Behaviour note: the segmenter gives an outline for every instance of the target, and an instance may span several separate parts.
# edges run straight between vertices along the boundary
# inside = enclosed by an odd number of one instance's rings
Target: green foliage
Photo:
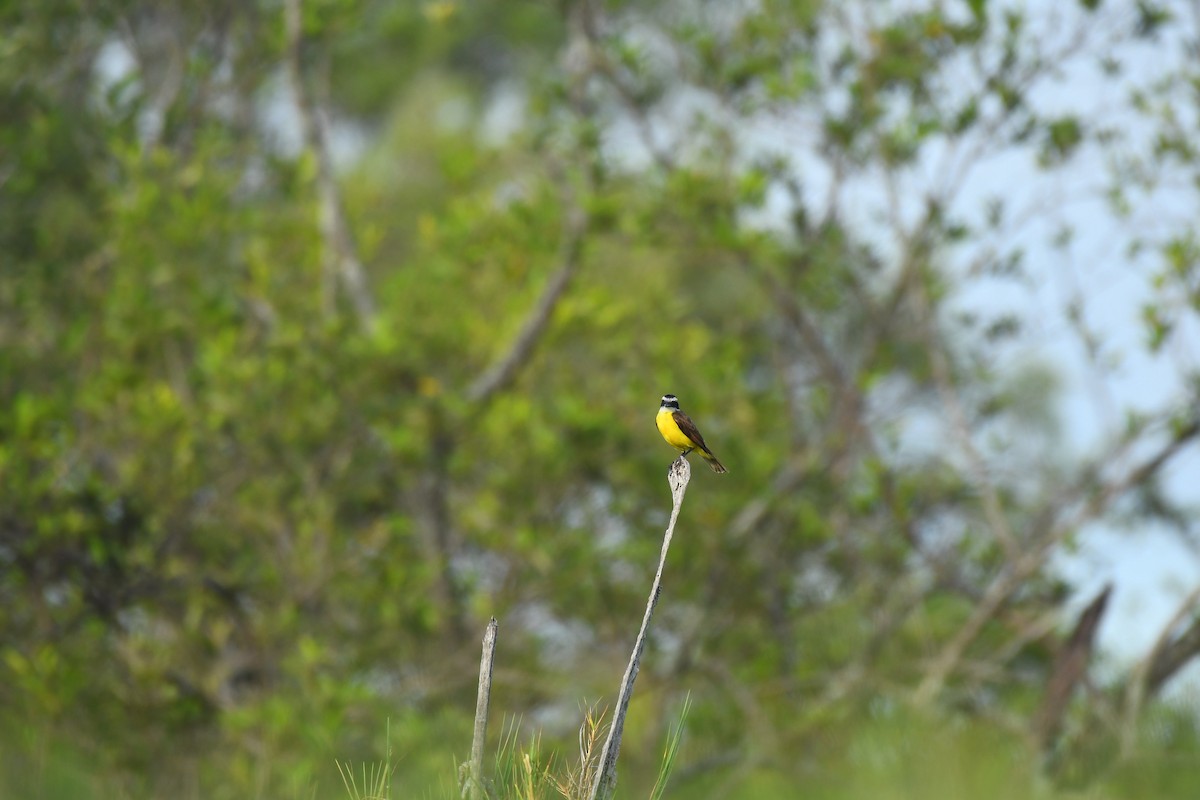
[[[621,791],[633,796],[1045,796],[1027,744],[1000,730],[1029,722],[1052,668],[1055,638],[1043,621],[1064,610],[1062,583],[1048,563],[1036,564],[977,627],[926,709],[910,707],[934,660],[971,625],[984,592],[1017,566],[987,505],[993,499],[1022,552],[1049,551],[1111,511],[1094,503],[1117,460],[1081,461],[1066,453],[1053,403],[1060,377],[1040,362],[1001,369],[998,353],[1026,330],[1012,314],[958,323],[958,299],[989,281],[1021,280],[1030,261],[1007,227],[1020,211],[1007,196],[977,214],[960,199],[972,163],[953,163],[929,191],[911,189],[937,153],[1023,154],[1054,178],[1090,145],[1112,158],[1116,212],[1130,214],[1166,174],[1196,178],[1193,71],[1187,64],[1131,102],[1156,134],[1140,149],[1091,118],[1037,100],[1075,51],[1056,52],[1027,14],[985,2],[904,6],[775,0],[732,10],[661,2],[593,8],[548,4],[303,2],[302,43],[290,54],[279,3],[19,4],[0,11],[0,501],[0,793],[16,796],[423,796],[445,779],[447,759],[468,741],[480,620],[502,619],[494,707],[544,722],[543,740],[502,736],[495,786],[521,798],[587,784],[586,756],[573,773],[542,756],[573,740],[578,702],[615,689],[666,516],[662,471],[672,456],[650,427],[658,396],[676,392],[729,468],[729,476],[700,475],[689,499],[623,754]],[[1152,703],[1136,754],[1108,770],[1115,735],[1092,723],[1105,715],[1078,698],[1057,778],[1132,798],[1140,781],[1163,797],[1191,795],[1169,766],[1196,752],[1194,720]],[[1138,253],[1160,259],[1145,321],[1150,350],[1164,350],[1200,313],[1197,247],[1190,222],[1145,235]],[[297,143],[285,62],[294,54],[330,127],[339,172],[327,187],[313,141]],[[350,302],[327,222],[341,212],[378,316],[365,321]],[[1118,447],[1137,454],[1190,424],[1173,409],[1131,429]],[[1167,9],[1140,2],[1130,40],[1182,25]],[[392,720],[379,769],[345,770],[376,752],[369,735]],[[860,213],[855,187],[875,179],[887,208]],[[1103,4],[1082,2],[1083,31],[1102,30]],[[1109,56],[1110,44],[1083,38],[1078,57]],[[476,390],[510,355],[515,365],[489,391]],[[537,321],[548,287],[565,274],[564,288]]]

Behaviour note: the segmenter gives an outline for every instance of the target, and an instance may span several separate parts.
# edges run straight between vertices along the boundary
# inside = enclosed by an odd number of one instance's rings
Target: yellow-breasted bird
[[[708,447],[698,429],[688,415],[681,410],[676,396],[668,394],[663,396],[656,418],[656,426],[666,442],[679,451],[685,458],[692,450],[697,450],[715,473],[727,473],[726,469]]]

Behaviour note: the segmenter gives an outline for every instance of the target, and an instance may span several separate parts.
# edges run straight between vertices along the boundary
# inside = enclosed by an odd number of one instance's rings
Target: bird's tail
[[[725,466],[708,450],[705,448],[699,450],[700,454],[714,472],[719,474],[728,472]]]

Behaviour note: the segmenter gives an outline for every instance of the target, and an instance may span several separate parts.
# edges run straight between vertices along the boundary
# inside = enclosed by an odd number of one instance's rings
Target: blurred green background
[[[1007,356],[1031,336],[1070,342],[1104,387],[1105,351],[1082,309],[1091,282],[1050,312],[963,302],[1041,281],[1083,241],[1148,286],[1136,346],[1149,357],[1189,351],[1200,311],[1200,248],[1189,213],[1198,198],[1196,20],[1185,3],[825,2],[495,2],[20,0],[0,4],[0,788],[3,798],[344,798],[335,762],[395,761],[392,797],[455,797],[456,765],[469,751],[481,633],[489,616],[500,619],[490,750],[513,719],[566,770],[587,705],[612,703],[640,618],[671,502],[662,474],[673,455],[650,424],[662,393],[675,392],[731,473],[716,477],[696,463],[624,740],[618,797],[646,797],[685,695],[692,698],[668,798],[1195,798],[1200,792],[1196,702],[1171,684],[1200,647],[1191,594],[1152,649],[1115,661],[1094,645],[1104,605],[1076,595],[1053,564],[1102,524],[1120,536],[1152,523],[1196,538],[1194,508],[1163,485],[1163,474],[1197,447],[1197,360],[1166,358],[1179,388],[1161,401],[1115,410],[1122,424],[1093,451],[1067,446],[1058,408],[1066,376],[1055,360]],[[1070,187],[1069,198],[1094,204],[1094,226],[1061,226],[1036,260],[1028,220],[1056,220],[1038,186]],[[1092,116],[1067,106],[1073,79],[1107,94]],[[988,192],[971,190],[996,161],[1022,165]],[[1128,231],[1125,248],[1105,248],[1112,230]]]

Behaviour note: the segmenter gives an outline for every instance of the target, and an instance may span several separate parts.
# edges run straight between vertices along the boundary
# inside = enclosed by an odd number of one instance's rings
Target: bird
[[[661,404],[656,416],[656,426],[666,442],[679,451],[682,457],[686,457],[692,450],[697,450],[715,473],[726,473],[727,469],[710,450],[696,426],[689,416],[681,410],[677,397],[672,394],[667,394],[662,397]]]

